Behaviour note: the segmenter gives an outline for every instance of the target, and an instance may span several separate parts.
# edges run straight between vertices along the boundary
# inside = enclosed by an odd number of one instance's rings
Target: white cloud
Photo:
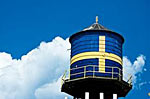
[[[66,50],[70,48],[70,45],[68,39],[65,40],[59,37],[57,37],[51,42],[47,42],[49,43],[43,42],[42,42],[38,48],[36,48],[31,51],[26,55],[22,56],[20,60],[12,59],[11,55],[6,53],[0,53],[0,99],[34,99],[36,98],[35,95],[34,96],[36,90],[46,84],[50,83],[55,83],[58,79],[69,66],[70,52]],[[51,90],[54,90],[54,88],[52,89],[51,87]]]
[[[57,99],[64,99],[65,95],[66,96],[68,95],[64,93],[61,93],[61,76],[57,81],[52,83],[46,84],[42,86],[36,90],[35,95],[37,99],[56,99],[57,96]]]
[[[61,84],[60,78],[64,71],[69,68],[70,56],[70,51],[66,50],[71,48],[68,39],[65,40],[59,37],[57,37],[52,41],[47,43],[45,42],[41,42],[41,44],[36,48],[30,51],[30,52],[23,56],[19,60],[15,59],[12,59],[11,55],[7,53],[3,52],[0,53],[0,99],[63,99],[66,94],[60,92],[60,84]],[[123,64],[124,70],[124,72],[127,72],[132,74],[134,79],[134,83],[136,80],[136,74],[140,72],[142,72],[143,67],[145,63],[145,57],[141,54],[133,64],[131,62],[127,57],[123,57],[124,65]],[[124,79],[129,75],[125,74],[124,73]]]
[[[131,75],[132,77],[133,86],[135,84],[137,79],[137,75],[138,73],[142,73],[145,63],[145,59],[146,59],[144,55],[140,55],[140,57],[139,55],[133,63],[131,63],[131,62],[126,55],[125,57],[124,55],[123,60],[123,78],[126,82],[128,80]]]
[[[142,86],[146,85],[150,85],[150,81],[146,81],[139,83],[139,86],[137,86],[141,89]]]
[[[145,73],[147,70],[145,67],[144,69]]]

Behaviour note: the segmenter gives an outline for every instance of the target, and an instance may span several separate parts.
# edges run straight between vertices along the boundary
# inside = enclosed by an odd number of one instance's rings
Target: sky
[[[89,26],[95,22],[95,17],[99,15],[99,23],[109,29],[119,33],[124,37],[125,41],[123,48],[123,54],[124,66],[127,71],[131,72],[134,77],[134,87],[124,99],[149,99],[148,92],[150,92],[150,55],[149,57],[150,46],[149,41],[150,43],[150,24],[150,1],[148,0],[81,0],[24,0],[0,0],[0,99],[63,99],[66,94],[60,92],[60,81],[61,76],[65,70],[69,68],[69,58],[70,52],[66,50],[69,49],[70,45],[68,39],[71,35]]]

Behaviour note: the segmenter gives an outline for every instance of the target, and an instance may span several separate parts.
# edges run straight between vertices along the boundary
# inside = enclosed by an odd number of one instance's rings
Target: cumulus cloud
[[[65,40],[60,37],[57,37],[50,42],[41,42],[39,46],[31,51],[25,55],[20,58],[22,59],[13,59],[10,54],[4,52],[0,52],[0,99],[61,99],[68,95],[65,94],[60,92],[61,82],[61,76],[65,70],[69,68],[70,57],[70,53],[71,52],[66,49],[70,49],[70,44],[68,39]],[[141,55],[132,63],[127,57],[123,57],[123,65],[124,69],[123,70],[124,76],[124,80],[127,80],[128,74],[125,72],[127,72],[133,76],[133,81],[135,84],[136,80],[136,74],[141,73],[143,69],[143,67],[145,63],[145,56]]]
[[[36,90],[35,95],[37,99],[57,99],[55,98],[60,99],[64,99],[66,95],[67,96],[67,94],[63,93],[61,93],[61,83],[60,85],[61,81],[61,77],[55,82],[51,82],[53,83],[46,84],[42,86]],[[71,98],[71,96],[68,96],[69,97]]]
[[[140,57],[139,55],[133,63],[129,60],[127,56],[124,56],[123,59],[123,79],[126,81],[128,81],[129,77],[132,76],[132,80],[133,86],[135,84],[137,79],[137,75],[138,73],[142,73],[142,72],[144,68],[145,63],[145,59],[146,59],[144,55],[140,55]]]
[[[58,81],[58,79],[63,73],[68,67],[69,69],[69,64],[70,52],[66,50],[70,48],[70,45],[68,39],[65,40],[59,37],[57,37],[52,41],[47,43],[45,42],[41,42],[40,46],[39,46],[28,53],[27,54],[27,55],[22,56],[20,60],[14,59],[12,59],[11,55],[7,53],[3,52],[0,53],[0,99],[34,99],[36,98],[35,93],[38,88],[42,88],[48,84],[47,86],[55,85],[55,86],[58,85],[57,79]],[[54,87],[50,87],[50,90],[55,90],[55,88]],[[36,94],[39,99],[40,99],[38,96],[38,91],[37,92]],[[57,93],[53,93],[54,96]],[[49,95],[51,95],[50,92]]]
[[[150,85],[150,81],[146,81],[139,83],[138,87],[141,89],[142,86],[146,85]]]

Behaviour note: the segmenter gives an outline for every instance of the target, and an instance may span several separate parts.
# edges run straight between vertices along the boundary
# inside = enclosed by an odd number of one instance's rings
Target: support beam
[[[104,99],[104,93],[100,93],[100,99]]]
[[[85,99],[89,99],[89,92],[85,92]]]
[[[117,99],[117,94],[113,94],[113,99]]]

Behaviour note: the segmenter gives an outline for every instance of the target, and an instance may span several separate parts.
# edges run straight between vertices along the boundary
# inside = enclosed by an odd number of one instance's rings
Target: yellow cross
[[[99,52],[101,52],[105,53],[105,36],[99,36]],[[105,72],[105,59],[103,58],[99,58],[99,71],[101,72]]]
[[[99,72],[105,72],[105,59],[113,60],[114,61],[122,65],[122,60],[118,55],[111,53],[105,52],[105,36],[99,36],[99,51],[97,52],[86,52],[80,53],[76,55],[71,58],[71,64],[72,64],[77,61],[85,59],[89,59],[98,58],[99,60]]]

